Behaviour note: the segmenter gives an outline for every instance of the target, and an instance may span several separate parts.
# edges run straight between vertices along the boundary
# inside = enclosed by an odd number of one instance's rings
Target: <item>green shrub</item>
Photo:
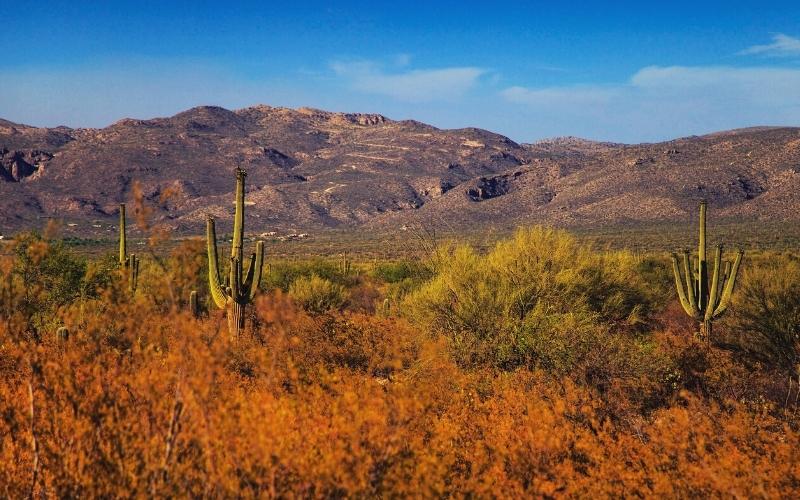
[[[414,280],[421,281],[430,278],[430,275],[424,266],[419,262],[407,261],[398,261],[394,262],[384,262],[377,264],[371,273],[373,277],[383,282],[392,284],[401,282],[407,280]]]
[[[406,278],[398,282],[390,283],[387,287],[385,294],[385,298],[388,298],[392,304],[398,304],[402,302],[407,295],[420,288],[423,283],[413,278]]]
[[[730,322],[733,329],[734,343],[741,349],[758,360],[774,366],[785,368],[795,368],[800,362],[800,261],[790,257],[773,256],[746,268],[740,286],[734,294],[733,299]]]
[[[347,300],[347,293],[344,287],[319,276],[313,275],[310,277],[300,277],[295,280],[289,288],[289,294],[294,301],[304,309],[309,312],[318,314],[331,310],[341,309]]]
[[[352,286],[357,279],[356,275],[344,276],[335,262],[321,259],[314,260],[294,262],[279,261],[270,263],[268,270],[262,280],[262,289],[278,289],[287,292],[292,284],[299,278],[310,278],[314,275],[344,286]]]
[[[464,365],[487,363],[509,368],[525,364],[535,364],[558,371],[566,371],[577,363],[581,354],[607,341],[612,331],[630,331],[647,319],[662,293],[659,287],[653,288],[645,282],[639,269],[641,262],[627,252],[599,252],[579,243],[567,233],[545,228],[536,227],[518,231],[513,239],[498,243],[487,255],[482,256],[466,246],[441,250],[434,267],[435,275],[430,281],[407,297],[403,312],[413,321],[430,331],[441,333],[449,338],[456,359]]]

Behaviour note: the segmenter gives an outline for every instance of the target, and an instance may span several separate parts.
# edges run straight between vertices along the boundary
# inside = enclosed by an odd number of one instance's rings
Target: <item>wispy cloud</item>
[[[560,105],[568,101],[577,106],[605,106],[620,94],[620,89],[613,87],[607,87],[587,85],[581,86],[554,87],[534,89],[516,86],[501,90],[501,95],[508,101],[540,106],[546,106],[554,104]]]
[[[739,55],[761,55],[775,57],[779,57],[800,56],[800,39],[781,33],[775,33],[772,38],[773,42],[769,44],[751,46],[739,52]]]
[[[488,71],[477,67],[451,67],[432,69],[412,69],[399,72],[388,72],[380,64],[370,61],[340,62],[331,62],[331,68],[338,77],[346,81],[350,88],[358,91],[387,96],[401,101],[420,102],[444,100],[452,100],[462,96],[476,85],[480,77]],[[411,61],[406,55],[400,62],[407,64]]]
[[[626,81],[615,85],[595,85],[536,88],[513,87],[502,90],[501,95],[506,101],[520,105],[533,117],[540,117],[552,131],[547,135],[571,134],[610,139],[619,138],[631,140],[653,139],[754,125],[800,125],[800,69],[784,68],[693,67],[681,66],[664,67],[653,66],[640,69]]]

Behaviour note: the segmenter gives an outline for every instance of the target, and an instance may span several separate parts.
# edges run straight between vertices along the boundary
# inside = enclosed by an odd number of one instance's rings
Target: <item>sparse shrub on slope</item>
[[[567,370],[588,350],[610,341],[610,335],[621,328],[630,329],[649,315],[660,292],[643,280],[638,270],[639,262],[632,255],[622,252],[596,252],[564,232],[540,227],[517,231],[514,238],[500,243],[484,257],[467,247],[463,246],[444,251],[431,281],[409,296],[405,306],[408,316],[423,327],[446,335],[450,340],[457,359],[466,365],[486,363],[509,367],[532,363],[561,371]]]
[[[289,289],[289,295],[295,302],[308,312],[319,314],[328,311],[341,309],[347,300],[347,293],[344,287],[313,274],[310,278],[302,277],[296,279]]]

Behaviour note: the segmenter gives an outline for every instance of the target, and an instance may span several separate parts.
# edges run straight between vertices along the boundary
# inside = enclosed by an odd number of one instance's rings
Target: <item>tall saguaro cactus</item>
[[[342,260],[340,266],[340,270],[343,276],[349,276],[351,269],[351,262],[348,258],[347,251],[342,253]]]
[[[679,268],[678,256],[673,253],[671,257],[674,276],[679,299],[683,308],[688,315],[700,323],[700,339],[709,342],[712,334],[712,322],[723,314],[729,306],[741,262],[744,252],[739,248],[733,262],[726,262],[723,270],[722,258],[723,248],[721,244],[717,246],[714,258],[714,268],[709,282],[709,273],[706,249],[706,216],[707,204],[705,200],[700,203],[700,227],[698,255],[695,270],[691,269],[688,249],[683,251],[683,277]]]
[[[126,214],[125,203],[120,204],[119,227],[119,264],[121,269],[124,269],[127,274],[130,290],[133,294],[138,286],[139,265],[139,258],[134,254],[127,255],[126,224]]]
[[[257,292],[262,273],[263,263],[264,245],[262,241],[258,241],[256,245],[256,252],[251,255],[250,261],[246,272],[243,271],[244,202],[244,193],[246,172],[237,167],[236,175],[237,181],[236,186],[234,228],[228,284],[224,288],[221,284],[220,275],[218,264],[215,225],[213,217],[209,216],[207,220],[207,249],[209,269],[209,279],[210,291],[214,304],[221,309],[227,309],[229,331],[232,337],[237,338],[241,333],[245,324],[245,308],[252,300]]]

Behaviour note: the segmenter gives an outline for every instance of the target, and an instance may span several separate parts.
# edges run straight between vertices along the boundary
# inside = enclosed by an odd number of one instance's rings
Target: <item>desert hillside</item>
[[[311,231],[326,227],[396,227],[417,222],[458,228],[491,221],[508,225],[537,222],[568,226],[685,220],[699,198],[709,199],[717,217],[738,220],[797,220],[800,206],[800,128],[752,128],[684,138],[662,143],[632,145],[594,142],[570,137],[522,144],[482,129],[443,130],[415,121],[395,121],[380,115],[335,113],[304,108],[296,109],[259,106],[233,111],[215,107],[194,108],[171,117],[146,120],[124,119],[104,129],[36,128],[0,120],[0,232],[9,233],[53,217],[65,220],[67,232],[83,235],[111,232],[119,203],[130,200],[133,183],[140,182],[145,198],[157,207],[155,217],[179,233],[198,231],[206,213],[232,219],[233,171],[239,163],[248,171],[249,231],[286,230]]]

